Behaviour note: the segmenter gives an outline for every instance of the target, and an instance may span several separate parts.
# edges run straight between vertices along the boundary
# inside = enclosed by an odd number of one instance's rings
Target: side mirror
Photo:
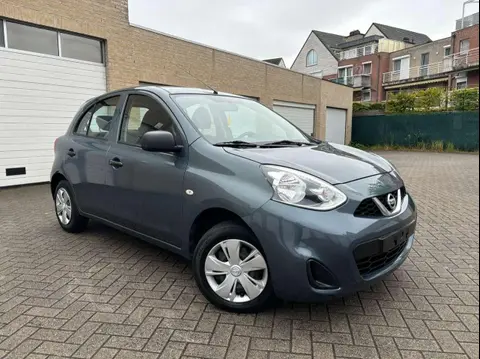
[[[167,131],[158,130],[156,131],[151,131],[144,134],[141,139],[140,143],[143,150],[151,152],[179,152],[182,150],[183,146],[176,145],[175,139],[172,133]]]

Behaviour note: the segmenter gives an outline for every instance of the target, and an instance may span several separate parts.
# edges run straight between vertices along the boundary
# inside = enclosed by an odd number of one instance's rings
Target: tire
[[[79,212],[71,186],[68,181],[62,179],[58,184],[55,190],[54,195],[55,214],[59,223],[63,230],[70,233],[78,233],[84,231],[88,224],[88,218],[81,216]]]
[[[233,222],[224,222],[214,226],[203,235],[195,249],[193,257],[193,269],[196,282],[203,295],[213,304],[219,308],[238,313],[257,312],[269,306],[274,298],[274,293],[268,271],[268,266],[265,255],[258,241],[250,231],[243,226]]]

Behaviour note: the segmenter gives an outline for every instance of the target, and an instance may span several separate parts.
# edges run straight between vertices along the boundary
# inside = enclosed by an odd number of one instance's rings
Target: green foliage
[[[450,102],[453,107],[456,111],[473,111],[479,109],[479,88],[468,88],[466,89],[462,89],[453,91],[451,95]]]
[[[417,97],[416,92],[403,92],[403,91],[396,94],[391,94],[386,106],[386,113],[402,113],[413,112],[415,109],[416,99]]]
[[[372,111],[385,111],[385,102],[377,102],[373,103],[367,102],[354,102],[353,105],[353,113],[357,112]]]
[[[425,112],[429,112],[433,110],[437,110],[442,106],[442,101],[445,97],[445,92],[442,88],[435,87],[429,88],[425,90],[421,90],[415,93],[416,98],[415,101],[415,109],[419,109]]]

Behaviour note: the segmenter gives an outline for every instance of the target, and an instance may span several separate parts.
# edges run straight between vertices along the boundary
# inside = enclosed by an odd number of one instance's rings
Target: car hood
[[[347,146],[325,142],[319,144],[314,146],[296,147],[258,148],[236,148],[226,147],[224,148],[228,153],[254,161],[260,164],[267,164],[288,167],[308,173],[326,181],[332,184],[341,184],[368,177],[390,172],[394,170],[391,164],[380,156]]]

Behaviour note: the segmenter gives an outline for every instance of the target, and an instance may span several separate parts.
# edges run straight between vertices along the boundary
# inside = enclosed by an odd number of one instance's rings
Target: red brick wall
[[[475,70],[477,71],[472,71],[468,72],[467,77],[467,81],[468,87],[479,87],[479,70]]]
[[[372,61],[371,85],[372,97],[372,102],[379,102],[385,100],[385,95],[382,84],[383,78],[383,73],[388,72],[389,60],[389,53],[377,53],[370,55],[364,56],[352,59],[344,60],[339,61],[339,67],[353,65],[353,70],[355,75],[357,70],[362,72],[362,63]]]
[[[479,24],[473,26],[465,28],[461,30],[454,32],[452,36],[454,36],[452,53],[456,53],[460,51],[460,40],[470,40],[470,49],[479,48]]]

